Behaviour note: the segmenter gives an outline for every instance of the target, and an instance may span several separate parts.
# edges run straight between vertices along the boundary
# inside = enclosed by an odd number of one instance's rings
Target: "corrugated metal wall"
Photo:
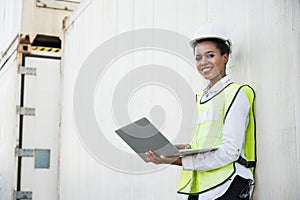
[[[1,13],[0,20],[0,58],[5,55],[3,55],[15,36],[20,32],[21,26],[22,7],[22,3],[21,3],[17,1],[0,1],[0,15]]]
[[[18,60],[17,53],[13,53],[11,57],[7,62],[5,67],[1,69],[0,74],[0,162],[1,160],[0,169],[0,199],[5,199],[9,200],[12,199],[13,192],[13,188],[16,188],[16,170],[17,160],[15,156],[15,149],[18,137],[17,132],[18,126],[18,121],[16,115],[16,106],[19,105],[19,94],[20,86],[19,75],[17,71],[19,69],[17,68]]]
[[[254,199],[300,199],[300,173],[300,93],[298,86],[300,82],[299,53],[299,1],[270,0],[266,1],[253,0],[243,1],[232,0],[228,1],[207,0],[200,1],[194,0],[190,1],[170,0],[157,1],[107,0],[97,1],[84,1],[83,7],[76,12],[69,20],[65,32],[65,42],[63,76],[63,93],[61,137],[60,192],[61,199],[180,199],[184,197],[175,194],[180,168],[172,166],[147,173],[122,172],[109,164],[101,161],[84,141],[82,132],[78,131],[76,121],[78,116],[74,116],[74,93],[77,89],[75,86],[79,76],[84,62],[96,47],[113,37],[124,32],[142,28],[165,29],[191,37],[199,25],[208,21],[222,24],[233,40],[233,53],[228,68],[228,73],[238,82],[247,82],[255,88],[257,96],[256,105],[257,127],[257,182]],[[143,63],[162,63],[169,66],[179,74],[183,74],[195,92],[203,86],[203,81],[198,82],[194,79],[193,70],[181,67],[185,64],[181,59],[154,50],[140,53],[128,54],[127,58],[111,60],[111,68],[104,72],[109,74],[97,83],[98,92],[95,96],[95,112],[99,123],[108,123],[106,130],[112,130],[119,124],[109,124],[110,112],[102,112],[100,102],[109,103],[106,95],[110,93],[127,70]],[[124,144],[115,140],[115,136],[104,133],[108,141],[120,148],[125,148]],[[125,100],[128,105],[128,110],[135,117],[142,113]],[[169,119],[180,121],[180,113]],[[125,165],[133,160],[123,159],[120,163]],[[106,153],[112,157],[119,159],[118,155]],[[103,53],[103,57],[99,56],[99,60],[104,59],[108,54]],[[151,97],[154,101],[159,95],[153,94]],[[86,124],[87,136],[90,129],[89,124]],[[143,105],[138,108],[142,110],[148,105]],[[99,92],[103,86],[104,92]],[[90,86],[87,81],[85,86]],[[167,116],[170,111],[165,111]],[[103,145],[99,140],[99,145]]]

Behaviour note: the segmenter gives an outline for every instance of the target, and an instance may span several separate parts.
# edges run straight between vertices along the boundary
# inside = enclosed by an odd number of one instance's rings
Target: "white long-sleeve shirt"
[[[237,160],[240,155],[244,156],[243,148],[244,144],[245,134],[248,125],[249,117],[249,113],[250,105],[247,97],[243,90],[240,90],[237,95],[226,117],[223,129],[222,145],[215,151],[189,156],[182,158],[182,165],[184,170],[190,170],[205,171],[218,168],[226,165]],[[244,178],[253,180],[253,175],[249,169],[235,162],[236,171],[232,177],[227,181],[223,184],[217,187],[199,195],[199,200],[212,200],[217,198],[221,196],[226,192],[235,176],[238,175]],[[208,90],[204,90],[202,95],[201,102],[203,102],[210,99],[216,95],[229,84],[232,83],[229,76],[225,76]]]

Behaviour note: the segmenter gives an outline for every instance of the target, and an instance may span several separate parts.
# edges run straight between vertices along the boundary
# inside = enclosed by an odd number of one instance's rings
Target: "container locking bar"
[[[24,149],[16,148],[16,155],[19,157],[34,157],[34,150],[32,149]]]
[[[13,198],[14,200],[27,199],[27,200],[32,199],[32,192],[30,191],[14,191],[13,196]]]
[[[18,106],[17,107],[17,113],[20,115],[34,116],[35,114],[35,108],[22,107]]]
[[[20,66],[19,68],[19,72],[20,74],[29,75],[36,76],[37,72],[36,68],[30,67]]]

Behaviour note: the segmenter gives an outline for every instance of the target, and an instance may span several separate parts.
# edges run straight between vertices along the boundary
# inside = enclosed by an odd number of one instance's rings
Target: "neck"
[[[214,78],[209,80],[208,88],[209,90],[212,86],[213,88],[213,84],[214,85],[220,80],[224,77],[226,76],[224,75],[219,74],[219,75]]]

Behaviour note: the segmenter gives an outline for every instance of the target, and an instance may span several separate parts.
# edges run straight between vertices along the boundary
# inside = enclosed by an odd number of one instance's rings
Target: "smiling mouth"
[[[201,69],[201,72],[205,73],[209,72],[214,68],[212,67],[205,67]]]

